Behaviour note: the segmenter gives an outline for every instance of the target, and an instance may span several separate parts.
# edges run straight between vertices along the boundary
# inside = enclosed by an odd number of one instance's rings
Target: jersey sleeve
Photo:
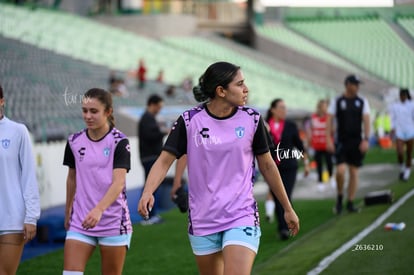
[[[130,157],[130,147],[129,140],[125,138],[120,141],[117,145],[115,150],[114,155],[113,169],[120,168],[124,168],[129,172],[131,164]]]
[[[173,154],[178,158],[187,153],[187,137],[186,128],[184,120],[182,116],[180,116],[174,124],[168,137],[163,148],[163,150],[167,151]]]
[[[36,225],[37,221],[40,217],[41,210],[40,207],[40,198],[37,179],[36,178],[36,169],[32,146],[28,130],[25,126],[22,126],[22,134],[21,145],[19,149],[19,159],[21,167],[21,180],[22,190],[26,208],[24,222],[26,224],[32,224]]]
[[[257,128],[253,139],[253,143],[252,145],[254,154],[257,155],[263,154],[268,152],[269,150],[269,144],[273,144],[273,142],[271,142],[270,136],[266,128],[262,119],[260,116]]]
[[[368,100],[366,98],[362,99],[364,100],[363,109],[363,113],[364,115],[369,114],[370,114],[370,108]]]
[[[64,156],[63,165],[68,166],[70,168],[75,168],[75,159],[72,151],[70,147],[69,142],[66,143],[66,144]]]

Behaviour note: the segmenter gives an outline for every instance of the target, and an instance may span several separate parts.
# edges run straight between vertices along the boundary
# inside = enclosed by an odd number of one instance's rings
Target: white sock
[[[408,166],[406,169],[405,167],[404,174],[404,179],[407,180],[408,180],[410,176],[411,170]]]
[[[64,270],[62,275],[82,275],[85,273],[78,271],[68,271]]]
[[[266,216],[272,217],[274,215],[275,207],[275,202],[272,200],[266,200],[265,204],[265,208]]]

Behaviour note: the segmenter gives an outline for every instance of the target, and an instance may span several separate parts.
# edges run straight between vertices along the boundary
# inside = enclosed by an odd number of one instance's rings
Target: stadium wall
[[[158,15],[146,15],[132,16],[128,15],[110,16],[101,15],[93,17],[93,19],[105,24],[141,35],[158,38],[159,37],[171,35],[191,35],[195,33],[197,29],[197,18],[191,15],[179,14],[164,14]]]

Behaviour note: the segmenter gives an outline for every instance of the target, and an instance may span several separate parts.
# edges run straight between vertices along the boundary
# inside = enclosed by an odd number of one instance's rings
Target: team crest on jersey
[[[340,105],[341,109],[344,110],[346,109],[346,101],[345,100],[341,100]]]
[[[2,146],[4,149],[8,149],[10,145],[10,141],[11,143],[10,139],[3,139],[2,142]]]
[[[104,148],[103,152],[105,157],[108,157],[110,154],[110,148],[106,147],[107,148]]]
[[[243,137],[245,132],[245,128],[240,126],[236,128],[235,127],[235,132],[237,137],[240,138],[242,138]]]

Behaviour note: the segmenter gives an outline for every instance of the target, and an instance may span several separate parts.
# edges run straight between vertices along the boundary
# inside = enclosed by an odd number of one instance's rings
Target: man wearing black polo
[[[345,92],[341,95],[331,100],[328,110],[327,129],[327,137],[331,135],[334,123],[336,125],[335,134],[335,143],[334,145],[329,137],[327,146],[328,150],[335,153],[336,161],[337,200],[334,210],[337,214],[341,214],[343,206],[343,189],[346,169],[348,166],[349,174],[348,194],[346,207],[349,212],[359,212],[359,209],[354,206],[354,200],[358,184],[358,169],[362,164],[363,158],[369,147],[368,139],[370,134],[370,108],[367,100],[358,95],[359,85],[362,83],[356,75],[350,75],[345,78]]]
[[[163,99],[158,94],[153,94],[148,97],[147,102],[146,110],[139,121],[138,126],[139,150],[140,159],[144,170],[146,180],[152,167],[162,150],[163,143],[163,139],[167,132],[162,130],[156,119],[157,114],[160,112],[164,105]],[[158,215],[159,209],[160,193],[158,189],[154,195],[156,198],[155,203],[148,220],[141,221],[141,225],[151,225],[160,223],[164,220]]]

